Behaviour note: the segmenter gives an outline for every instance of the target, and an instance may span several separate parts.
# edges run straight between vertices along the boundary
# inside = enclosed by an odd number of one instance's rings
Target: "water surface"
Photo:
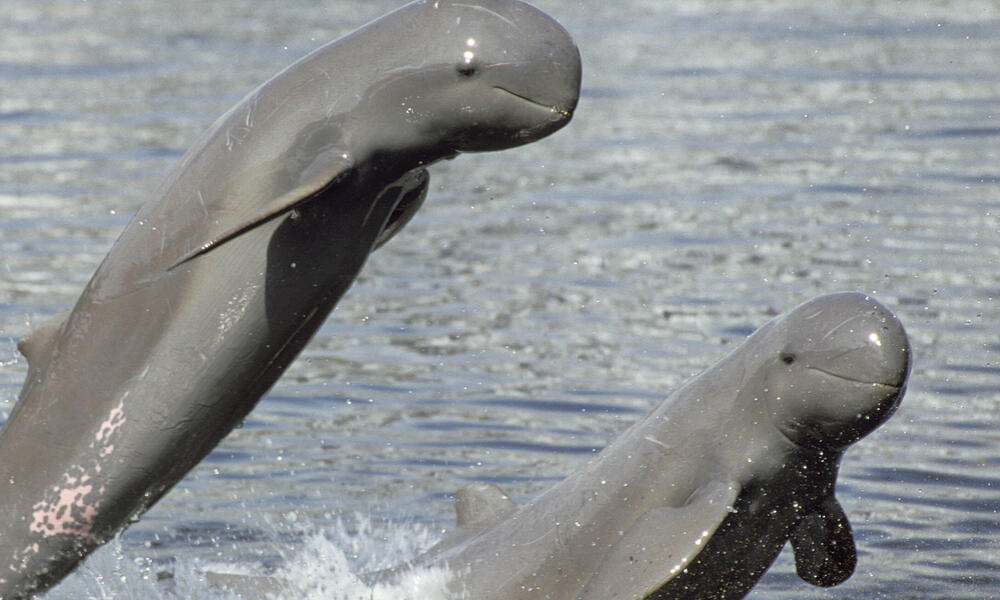
[[[682,2],[539,0],[578,39],[585,68],[582,100],[571,126],[545,141],[503,154],[470,155],[433,167],[431,197],[407,229],[377,253],[313,342],[241,427],[137,524],[47,599],[165,595],[143,578],[167,571],[197,590],[200,568],[298,569],[299,578],[338,582],[342,595],[316,587],[315,598],[347,597],[344,571],[330,578],[330,565],[359,570],[410,556],[452,526],[451,492],[467,481],[492,480],[523,502],[571,472],[630,423],[772,316],[818,294],[848,289],[871,294],[898,314],[911,336],[915,359],[909,392],[894,419],[847,452],[837,492],[855,528],[860,561],[853,579],[831,590],[812,589],[796,578],[787,550],[750,596],[758,600],[805,598],[978,599],[1000,595],[1000,365],[1000,167],[1000,9],[994,2],[828,3],[687,0]],[[197,6],[173,0],[124,3],[8,0],[0,24],[6,42],[0,48],[0,401],[8,411],[27,370],[14,345],[33,325],[72,303],[125,223],[201,130],[253,87],[310,50],[398,6],[387,0],[272,3],[228,0]]]

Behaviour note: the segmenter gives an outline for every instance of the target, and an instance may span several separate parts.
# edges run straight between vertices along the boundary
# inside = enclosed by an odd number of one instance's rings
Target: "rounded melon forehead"
[[[816,361],[814,367],[830,370],[832,374],[860,381],[900,385],[907,371],[910,359],[908,339],[901,323],[889,310],[870,297],[855,293],[842,293],[820,297],[807,302],[794,309],[787,317],[786,350],[806,353]]]
[[[864,294],[842,293],[822,297],[806,302],[772,322],[761,341],[765,354],[758,353],[765,373],[763,391],[776,425],[796,444],[838,449],[855,442],[886,420],[898,406],[908,377],[911,358],[908,339],[901,323],[888,309]]]

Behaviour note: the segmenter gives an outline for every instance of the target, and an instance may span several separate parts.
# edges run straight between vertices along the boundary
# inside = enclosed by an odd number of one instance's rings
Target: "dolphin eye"
[[[466,78],[474,76],[476,73],[478,68],[475,62],[461,62],[456,66],[456,70],[458,74]]]
[[[787,365],[791,365],[796,361],[796,357],[794,353],[788,352],[782,352],[779,357],[782,362]]]
[[[456,67],[458,74],[464,77],[470,77],[476,74],[478,66],[475,54],[471,49],[475,45],[475,41],[470,38],[467,43],[470,44],[470,49],[466,50],[463,54],[463,59]]]

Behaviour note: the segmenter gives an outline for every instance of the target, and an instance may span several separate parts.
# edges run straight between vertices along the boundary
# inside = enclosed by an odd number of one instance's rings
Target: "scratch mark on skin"
[[[832,335],[842,327],[856,320],[857,316],[852,316],[845,319],[841,322],[832,328],[818,340],[820,342],[824,341]]]
[[[247,108],[246,116],[244,121],[246,130],[249,131],[253,126],[253,114],[256,110],[259,102],[259,96],[254,96],[250,104]]]
[[[289,101],[287,97],[282,97],[279,102],[277,102],[270,112],[261,119],[264,121],[268,121],[275,114],[286,105]]]
[[[210,216],[206,206],[203,195],[201,190],[197,190],[197,194],[200,204],[205,216]]]
[[[463,7],[466,8],[482,11],[492,15],[511,26],[520,33],[523,34],[523,30],[510,20],[498,13],[481,6],[477,6],[466,4],[455,3],[453,6]]]
[[[651,436],[646,436],[643,440],[648,441],[662,447],[668,454],[672,450],[670,446],[663,442]]]
[[[551,527],[541,534],[535,538],[527,541],[521,544],[521,546],[530,546],[542,542],[547,538],[552,537],[554,532],[556,538],[560,537],[559,536],[559,531],[558,531],[560,523],[556,523],[555,525]]]

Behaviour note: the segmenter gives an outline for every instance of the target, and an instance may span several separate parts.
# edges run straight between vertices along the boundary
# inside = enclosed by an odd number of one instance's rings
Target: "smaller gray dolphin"
[[[497,487],[487,484],[461,488],[457,496],[458,527],[455,533],[407,565],[371,575],[371,580],[390,581],[414,567],[447,567],[452,571],[454,596],[479,600],[545,598],[553,600],[664,599],[731,599],[744,597],[790,540],[799,576],[813,585],[833,586],[849,578],[856,564],[856,554],[850,525],[833,492],[842,452],[891,416],[903,396],[912,358],[902,324],[881,304],[862,294],[842,293],[812,299],[763,326],[723,360],[679,389],[578,471],[519,509]]]

